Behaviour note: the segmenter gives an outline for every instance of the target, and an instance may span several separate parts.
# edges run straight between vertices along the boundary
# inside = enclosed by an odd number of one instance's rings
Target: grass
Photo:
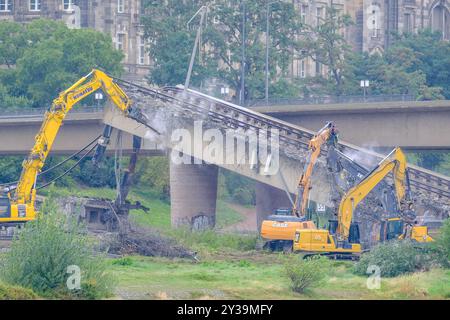
[[[163,231],[169,229],[171,224],[170,217],[170,204],[161,200],[154,194],[150,191],[146,191],[133,187],[128,198],[132,202],[138,201],[144,206],[151,209],[148,213],[143,210],[132,210],[130,214],[132,221],[141,226],[147,226],[157,228]],[[107,188],[80,188],[78,187],[74,189],[70,188],[53,188],[47,189],[61,197],[75,196],[82,197],[95,197],[113,200],[116,195],[116,190]],[[219,229],[235,224],[243,220],[242,215],[230,207],[227,202],[219,199],[217,203],[216,224]],[[43,195],[47,195],[49,191],[40,192]]]
[[[246,235],[223,233],[220,229],[243,220],[242,216],[227,205],[225,201],[218,200],[217,225],[219,230],[193,233],[183,229],[174,230],[170,228],[170,205],[149,192],[133,189],[128,198],[132,201],[139,201],[151,210],[148,214],[141,210],[133,210],[130,215],[137,224],[157,228],[167,235],[174,237],[182,244],[198,252],[201,262],[197,263],[189,260],[134,256],[110,260],[112,273],[117,282],[116,298],[127,299],[344,299],[450,299],[450,270],[439,269],[392,278],[382,278],[380,290],[369,290],[366,285],[367,277],[351,274],[353,263],[348,261],[334,261],[331,270],[323,285],[303,294],[294,293],[290,289],[290,283],[284,272],[284,267],[279,255],[254,251],[257,235]],[[64,196],[74,195],[114,199],[116,191],[109,189],[58,189],[57,194]]]
[[[367,277],[356,276],[351,273],[351,262],[334,262],[331,273],[321,287],[313,289],[305,294],[298,294],[291,291],[289,287],[289,281],[285,275],[283,264],[276,254],[256,254],[245,259],[231,255],[229,260],[222,252],[221,257],[210,257],[199,263],[183,260],[172,260],[159,258],[137,257],[132,257],[133,264],[125,266],[112,262],[113,273],[117,279],[117,298],[153,299],[250,299],[254,300],[265,299],[449,299],[450,270],[434,269],[428,272],[413,274],[408,276],[382,279],[381,290],[369,290],[366,286]]]

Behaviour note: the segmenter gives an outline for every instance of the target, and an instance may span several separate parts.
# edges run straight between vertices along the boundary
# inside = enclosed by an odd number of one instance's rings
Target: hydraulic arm
[[[33,220],[36,215],[35,209],[36,187],[36,180],[43,167],[61,126],[68,112],[73,108],[75,104],[87,97],[99,89],[103,91],[120,110],[129,116],[140,122],[145,122],[140,114],[131,108],[131,101],[120,87],[115,83],[113,79],[101,71],[94,69],[87,75],[79,80],[68,89],[60,93],[58,97],[54,100],[51,107],[46,111],[42,125],[35,139],[35,143],[28,157],[23,163],[23,169],[17,187],[8,191],[9,205],[0,214],[0,224],[9,223],[15,224]]]
[[[384,159],[357,185],[349,190],[344,197],[340,204],[338,216],[337,237],[340,242],[348,239],[349,233],[354,211],[356,207],[373,189],[377,187],[382,180],[390,173],[393,172],[394,185],[397,196],[397,205],[400,209],[406,198],[407,189],[406,184],[407,179],[406,158],[400,148],[396,148]]]
[[[333,145],[337,143],[337,131],[333,122],[330,122],[324,127],[310,140],[308,148],[309,149],[303,172],[299,179],[296,198],[292,211],[296,216],[303,217],[306,215],[306,209],[309,197],[311,186],[311,178],[316,161],[320,154],[323,144],[328,142]],[[299,213],[299,204],[301,198],[300,211]]]

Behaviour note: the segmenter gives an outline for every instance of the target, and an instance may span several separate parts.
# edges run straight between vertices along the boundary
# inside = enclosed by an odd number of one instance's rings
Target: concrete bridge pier
[[[170,165],[170,184],[171,206],[171,223],[173,227],[185,226],[189,226],[194,230],[202,230],[215,227],[216,217],[217,182],[218,178],[218,167],[214,165],[198,164],[174,164],[171,160]]]
[[[256,200],[256,207],[257,223],[258,231],[260,230],[262,222],[265,218],[273,213],[275,209],[282,208],[291,208],[292,206],[287,196],[285,191],[279,189],[263,183],[257,182],[255,186]]]

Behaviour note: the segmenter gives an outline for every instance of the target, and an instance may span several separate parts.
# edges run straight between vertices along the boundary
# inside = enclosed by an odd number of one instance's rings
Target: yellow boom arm
[[[36,137],[34,146],[29,156],[23,163],[23,168],[19,182],[16,189],[10,194],[11,206],[11,219],[20,218],[26,212],[26,220],[30,220],[34,218],[34,204],[36,193],[36,178],[42,169],[60,128],[67,114],[73,107],[76,103],[90,95],[99,89],[103,90],[120,110],[128,113],[130,109],[131,101],[124,92],[117,84],[113,82],[113,79],[101,71],[93,69],[89,74],[82,78],[69,88],[59,94],[45,114],[43,123]]]
[[[328,141],[332,135],[336,135],[336,130],[334,125],[331,121],[323,128],[309,141],[309,145],[308,147],[309,151],[305,165],[301,176],[298,182],[297,195],[294,204],[293,210],[293,214],[299,216],[298,208],[300,199],[301,198],[300,216],[306,216],[306,207],[308,202],[310,189],[311,189],[311,178],[314,166],[320,154],[322,145]]]
[[[340,204],[338,216],[338,223],[337,234],[340,241],[348,238],[354,210],[359,203],[393,170],[394,182],[397,195],[398,206],[400,207],[400,202],[406,197],[406,188],[405,183],[407,164],[405,155],[400,148],[396,148],[384,159],[357,185],[349,190],[343,198]]]

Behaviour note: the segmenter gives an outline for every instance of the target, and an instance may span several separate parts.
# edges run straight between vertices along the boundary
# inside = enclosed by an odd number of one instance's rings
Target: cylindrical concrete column
[[[218,167],[214,165],[181,164],[179,165],[171,162],[170,167],[170,183],[171,205],[171,223],[173,227],[188,225],[194,230],[200,230],[215,227],[217,189]]]
[[[274,210],[281,208],[291,208],[292,206],[287,195],[285,191],[278,189],[263,183],[256,183],[255,189],[256,197],[256,207],[257,221],[258,231],[260,230],[262,222],[269,215],[273,214]]]

